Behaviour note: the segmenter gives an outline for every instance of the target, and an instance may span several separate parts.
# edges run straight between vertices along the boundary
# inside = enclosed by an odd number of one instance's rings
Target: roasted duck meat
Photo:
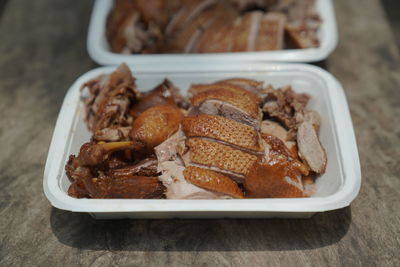
[[[317,35],[321,20],[314,8],[315,0],[233,0],[229,1],[217,0],[137,0],[117,0],[107,19],[106,34],[112,51],[118,53],[204,53],[258,51],[275,50],[287,48],[310,48],[319,46],[319,40]]]
[[[293,155],[279,138],[269,135],[262,135],[263,139],[266,143],[268,148],[268,152],[263,159],[253,165],[245,179],[244,185],[248,197],[262,197],[281,198],[304,197],[304,188],[302,182],[302,175],[308,175],[309,173],[308,168],[296,158],[292,158]]]
[[[154,147],[160,144],[169,137],[177,131],[181,122],[183,118],[183,114],[181,110],[176,106],[166,104],[168,105],[161,105],[150,108],[141,113],[138,118],[134,121],[130,135],[131,140],[142,145],[144,150],[149,153],[153,152]]]
[[[313,184],[318,174],[324,173],[327,162],[327,155],[318,138],[321,121],[318,112],[306,108],[310,95],[297,93],[289,86],[275,89],[271,86],[250,79],[232,78],[205,84],[192,84],[188,92],[188,100],[179,94],[179,90],[170,81],[166,80],[149,92],[141,94],[136,91],[135,80],[126,66],[122,65],[112,75],[104,75],[85,84],[89,91],[89,97],[85,98],[86,109],[90,114],[86,117],[89,127],[93,132],[92,140],[82,146],[78,155],[70,157],[66,165],[66,173],[71,182],[68,195],[78,198],[146,198],[197,199],[264,198],[307,197],[315,191]],[[112,116],[105,116],[113,105],[118,107]],[[210,0],[210,10],[214,2]]]

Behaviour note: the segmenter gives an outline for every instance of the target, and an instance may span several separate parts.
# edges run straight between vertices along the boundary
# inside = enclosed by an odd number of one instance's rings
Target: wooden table
[[[400,266],[400,103],[400,81],[399,48],[381,2],[374,0],[353,1],[335,0],[335,5],[340,34],[340,42],[336,50],[322,65],[343,83],[349,103],[359,148],[363,177],[360,194],[350,207],[317,215],[308,220],[142,220],[96,221],[87,215],[62,211],[51,207],[42,191],[42,179],[45,160],[58,112],[67,89],[78,76],[96,66],[87,55],[85,44],[88,22],[92,6],[92,1],[37,0],[33,1],[14,0],[6,2],[0,0],[0,247],[0,266],[144,265],[172,266],[187,265],[216,265],[253,266],[261,265],[284,266],[359,265]]]

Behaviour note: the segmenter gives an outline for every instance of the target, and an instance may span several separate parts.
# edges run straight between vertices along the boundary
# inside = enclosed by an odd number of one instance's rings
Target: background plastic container
[[[64,170],[64,166],[70,154],[77,154],[81,145],[89,140],[90,135],[82,119],[82,107],[80,101],[80,85],[100,74],[112,72],[116,67],[105,67],[94,69],[81,76],[72,86],[67,93],[58,118],[49,151],[44,174],[44,192],[53,206],[60,209],[78,212],[87,212],[96,218],[197,218],[240,217],[244,218],[265,217],[306,218],[317,212],[337,209],[347,206],[357,195],[360,187],[361,177],[358,153],[351,120],[346,100],[341,86],[333,76],[320,68],[303,64],[235,64],[211,65],[199,65],[171,66],[167,70],[155,67],[132,68],[139,90],[145,91],[151,89],[165,78],[169,79],[185,93],[191,83],[203,83],[231,77],[241,77],[259,80],[277,86],[291,84],[296,92],[306,92],[313,95],[308,107],[319,111],[322,120],[320,139],[327,152],[328,162],[326,173],[317,179],[317,193],[310,198],[286,199],[248,199],[216,200],[189,200],[89,199],[77,199],[70,197],[66,193],[69,183]]]
[[[296,49],[272,51],[245,52],[225,53],[185,54],[138,54],[130,55],[113,53],[109,50],[105,35],[105,25],[108,14],[114,1],[108,0],[96,0],[93,10],[88,33],[87,47],[90,57],[96,62],[101,65],[115,65],[124,62],[135,67],[148,64],[187,63],[197,64],[198,63],[207,63],[211,64],[225,62],[259,62],[263,61],[290,62],[311,62],[323,60],[335,49],[338,39],[336,23],[333,6],[331,0],[316,0],[316,8],[323,21],[318,34],[320,42],[320,47],[316,48],[302,49]]]

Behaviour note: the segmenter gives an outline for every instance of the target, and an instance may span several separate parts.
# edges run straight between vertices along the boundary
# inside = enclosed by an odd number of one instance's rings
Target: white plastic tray
[[[307,49],[296,49],[273,51],[243,52],[227,53],[189,54],[141,54],[129,55],[113,53],[109,50],[105,35],[105,25],[108,14],[114,1],[108,0],[96,0],[93,10],[88,33],[87,47],[90,57],[96,62],[101,65],[115,65],[124,62],[135,67],[145,64],[187,63],[207,63],[211,64],[225,62],[262,62],[266,61],[289,62],[312,62],[325,59],[336,47],[338,39],[335,16],[331,0],[316,0],[316,8],[323,20],[322,24],[319,31],[320,47]]]
[[[332,75],[317,67],[304,64],[246,64],[202,65],[170,66],[167,70],[154,67],[150,68],[146,67],[132,69],[139,89],[151,89],[167,77],[185,93],[190,83],[204,83],[231,77],[241,77],[261,80],[276,86],[291,84],[296,92],[306,92],[312,95],[309,107],[320,112],[322,120],[320,139],[327,152],[328,162],[326,173],[317,179],[317,193],[310,198],[286,199],[179,200],[95,199],[75,199],[66,194],[69,184],[64,168],[68,155],[78,153],[80,146],[89,139],[90,135],[82,119],[79,87],[85,82],[103,73],[111,73],[115,67],[105,67],[94,69],[81,76],[71,87],[66,96],[59,115],[48,154],[44,175],[44,192],[53,206],[65,210],[90,213],[94,218],[167,218],[180,217],[184,218],[215,217],[309,217],[315,213],[342,208],[349,205],[358,193],[361,181],[361,175],[357,148],[348,107],[342,87]]]

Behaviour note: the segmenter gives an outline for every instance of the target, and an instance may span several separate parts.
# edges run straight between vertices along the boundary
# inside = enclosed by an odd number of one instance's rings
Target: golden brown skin
[[[210,190],[228,195],[235,198],[244,198],[244,194],[236,183],[228,177],[222,174],[206,169],[193,166],[187,166],[183,172],[185,179],[189,182],[197,186],[201,187],[205,189]]]
[[[239,86],[239,82],[248,83],[250,84],[252,80],[242,79],[228,79],[226,80],[218,81],[212,84],[193,84],[189,90],[190,94],[194,96],[198,94],[216,90],[223,90],[230,91],[244,97],[248,101],[254,104],[260,105],[260,98],[254,93],[247,90],[240,85]],[[259,82],[253,81],[254,82],[259,84]]]
[[[254,119],[259,119],[260,110],[259,107],[259,98],[250,92],[238,87],[231,85],[213,84],[215,85],[208,85],[213,88],[206,90],[194,95],[191,99],[191,101],[194,106],[200,106],[204,102],[208,100],[219,100],[225,102],[234,106],[250,117]]]
[[[305,197],[302,189],[298,187],[287,182],[285,179],[286,176],[291,175],[290,172],[293,171],[290,167],[288,162],[278,161],[279,162],[267,163],[262,163],[258,162],[254,164],[246,177],[244,184],[246,191],[246,197],[253,198],[292,198]]]
[[[255,198],[288,198],[305,197],[301,179],[302,175],[308,175],[309,171],[307,167],[295,158],[291,158],[292,154],[286,147],[284,143],[279,138],[269,135],[262,135],[263,138],[269,146],[268,160],[266,162],[258,161],[251,167],[249,172],[244,181],[244,186],[246,190],[246,197]]]
[[[257,160],[257,156],[242,151],[220,143],[214,142],[199,138],[191,138],[186,141],[186,145],[190,148],[190,159],[192,163],[204,165],[209,167],[213,167],[240,175],[246,175],[251,167]]]
[[[220,140],[245,149],[257,152],[263,151],[263,147],[260,145],[258,133],[253,127],[219,116],[209,115],[195,115],[185,117],[182,122],[182,129],[187,137],[205,137]]]
[[[168,105],[161,105],[150,108],[141,113],[138,118],[134,121],[130,135],[131,139],[134,141],[142,143],[147,151],[150,152],[152,151],[154,147],[160,144],[177,131],[182,120],[184,116],[181,110],[176,106],[166,104]]]

